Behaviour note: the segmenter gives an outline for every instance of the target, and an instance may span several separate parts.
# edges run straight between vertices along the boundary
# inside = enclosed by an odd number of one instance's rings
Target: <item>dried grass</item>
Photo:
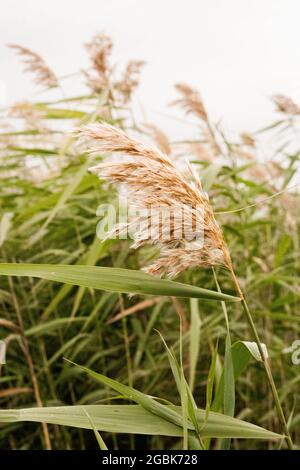
[[[35,82],[36,84],[45,86],[47,88],[51,88],[58,87],[59,83],[58,79],[55,74],[45,62],[41,56],[35,52],[23,46],[14,44],[10,44],[9,47],[15,50],[17,54],[25,65],[25,72],[29,72],[35,74]]]
[[[192,221],[191,225],[182,229],[182,238],[178,240],[178,234],[173,227],[179,226],[175,223],[170,227],[164,227],[161,216],[157,220],[157,225],[153,228],[153,221],[147,213],[146,220],[139,220],[139,226],[148,230],[141,229],[138,233],[133,247],[136,248],[145,244],[158,244],[162,251],[162,257],[145,269],[150,273],[161,276],[166,274],[171,277],[175,276],[186,269],[198,266],[231,266],[230,257],[220,228],[216,221],[207,195],[202,189],[200,181],[195,174],[193,183],[188,182],[178,170],[167,156],[155,149],[147,146],[136,140],[129,137],[121,130],[106,124],[92,124],[81,129],[79,135],[90,139],[93,143],[90,149],[91,153],[114,152],[120,152],[131,157],[129,161],[121,161],[106,163],[100,163],[89,170],[116,183],[121,183],[126,185],[129,191],[129,201],[140,209],[172,208],[172,214],[182,214],[182,207],[186,208]],[[193,230],[198,219],[202,217],[202,226],[204,238],[201,248],[197,248],[197,235]],[[170,237],[166,241],[165,230],[170,230]],[[115,230],[120,231],[124,229],[123,225]],[[151,239],[148,233],[151,225]],[[204,211],[199,215],[199,208]]]

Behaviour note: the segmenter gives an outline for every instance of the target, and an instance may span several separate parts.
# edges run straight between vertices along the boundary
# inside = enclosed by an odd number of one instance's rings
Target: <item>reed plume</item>
[[[159,128],[153,124],[147,123],[145,123],[143,127],[148,131],[152,138],[155,143],[158,147],[161,152],[167,155],[170,155],[172,151],[170,142],[168,136]]]
[[[146,62],[139,60],[131,60],[127,65],[120,81],[116,82],[115,87],[121,96],[122,100],[125,104],[129,102],[135,89],[138,88],[141,69]]]
[[[182,108],[187,114],[190,114],[201,120],[200,121],[201,142],[196,142],[190,143],[186,146],[186,150],[193,153],[202,160],[208,160],[206,161],[214,160],[222,154],[221,148],[217,140],[216,134],[209,120],[208,114],[201,96],[199,92],[195,89],[186,84],[179,83],[174,86],[176,90],[179,94],[179,98],[171,103],[172,105],[176,105]]]
[[[87,84],[94,92],[99,93],[108,86],[111,69],[109,61],[112,52],[113,44],[111,38],[104,33],[98,33],[93,37],[91,41],[85,44],[85,47],[89,55],[90,60],[91,64],[91,69],[83,72],[87,80]]]
[[[199,160],[204,161],[210,162],[214,161],[215,157],[215,156],[211,150],[210,146],[205,143],[199,142],[191,142],[184,146],[186,147],[185,148],[187,153],[196,156]]]
[[[204,103],[199,92],[193,88],[186,84],[180,83],[175,85],[175,88],[180,95],[180,97],[171,104],[178,105],[185,110],[187,114],[192,114],[206,122],[208,122],[208,115],[205,108]]]
[[[93,37],[91,41],[84,45],[88,53],[91,65],[89,69],[82,71],[86,78],[86,83],[91,90],[96,93],[100,93],[105,90],[107,93],[107,98],[110,103],[114,101],[126,104],[130,101],[132,95],[139,83],[140,71],[145,62],[140,60],[135,60],[129,61],[119,80],[115,78],[115,68],[111,65],[110,60],[113,48],[113,43],[110,37],[104,33],[98,33]]]
[[[231,264],[230,257],[220,228],[216,221],[207,195],[202,189],[200,181],[194,173],[192,183],[186,180],[166,155],[154,148],[146,146],[142,143],[128,136],[121,130],[106,124],[92,124],[81,129],[79,134],[92,140],[93,145],[90,149],[91,153],[116,152],[127,155],[128,160],[99,164],[89,169],[101,177],[105,177],[113,182],[126,185],[128,189],[130,202],[141,210],[142,215],[144,210],[160,211],[167,208],[172,214],[172,222],[165,227],[161,212],[157,222],[153,222],[153,213],[148,212],[146,216],[139,215],[138,226],[142,227],[137,234],[132,248],[136,248],[145,244],[157,244],[161,250],[161,257],[145,270],[151,274],[162,276],[167,275],[172,277],[189,268],[200,266],[224,266],[230,268]],[[183,225],[179,239],[177,229],[184,216],[191,222]],[[202,220],[200,229],[195,231],[196,220]],[[198,239],[200,231],[205,235],[200,244]],[[115,228],[121,231],[125,226]],[[168,238],[165,230],[169,230]],[[137,226],[137,219],[133,222]],[[182,213],[182,209],[188,212]]]
[[[33,51],[20,45],[11,44],[7,46],[16,51],[17,55],[21,57],[22,61],[25,65],[25,72],[29,72],[35,74],[35,82],[36,84],[45,86],[47,88],[51,88],[58,87],[59,83],[58,79],[55,74],[45,62],[43,58],[40,55]]]
[[[281,94],[275,94],[277,95],[273,95],[272,99],[276,106],[278,111],[287,114],[295,116],[296,115],[300,115],[300,107],[289,97],[285,95]]]
[[[35,129],[41,132],[47,131],[46,127],[42,120],[43,115],[38,109],[34,107],[32,103],[25,101],[21,102],[18,102],[12,105],[9,111],[9,116],[11,117],[23,119],[25,123],[27,128],[33,130]]]
[[[254,148],[256,144],[255,140],[252,135],[246,132],[242,132],[240,135],[241,141],[243,145]]]

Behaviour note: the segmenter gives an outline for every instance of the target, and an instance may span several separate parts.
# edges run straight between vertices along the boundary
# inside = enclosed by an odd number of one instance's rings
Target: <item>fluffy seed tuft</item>
[[[7,46],[15,50],[17,54],[21,57],[22,61],[25,65],[25,72],[31,72],[35,74],[35,81],[37,84],[45,86],[47,88],[51,88],[58,87],[59,83],[58,79],[53,71],[49,67],[41,56],[33,51],[20,45],[11,44]]]
[[[175,229],[178,225],[171,223],[169,238],[166,240],[164,236],[166,229],[161,216],[158,220],[157,224],[151,232],[151,238],[142,228],[152,223],[147,214],[144,219],[140,215],[138,221],[134,219],[134,224],[140,227],[133,245],[134,248],[147,244],[154,244],[159,246],[161,250],[161,257],[145,270],[154,275],[167,275],[172,277],[189,268],[200,266],[210,266],[221,265],[230,268],[231,264],[230,257],[221,230],[214,217],[213,210],[197,176],[193,173],[194,183],[187,181],[165,154],[130,137],[123,131],[107,124],[91,124],[81,129],[78,134],[92,141],[90,153],[114,152],[126,154],[129,159],[120,161],[101,163],[89,169],[100,177],[105,177],[113,182],[124,185],[128,188],[130,203],[142,210],[150,209],[171,208],[173,213],[178,214],[184,206],[189,212],[191,224],[182,228],[182,235],[180,239]],[[193,231],[197,217],[201,217],[202,223],[201,229],[204,237],[200,248],[196,247],[198,240]],[[116,227],[116,231],[123,231],[123,227]],[[199,207],[203,211],[199,215]]]

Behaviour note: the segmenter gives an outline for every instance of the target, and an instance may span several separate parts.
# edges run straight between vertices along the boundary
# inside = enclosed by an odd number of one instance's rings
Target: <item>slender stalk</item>
[[[241,298],[241,303],[243,307],[248,322],[256,342],[266,374],[273,396],[279,419],[280,419],[285,435],[286,442],[289,450],[293,450],[293,444],[288,427],[287,423],[277,390],[273,377],[269,362],[267,358],[261,345],[261,342],[251,313],[233,269],[232,267],[231,273],[235,286]]]
[[[18,320],[20,330],[20,334],[22,342],[22,348],[27,361],[30,375],[34,392],[35,399],[38,407],[42,407],[43,405],[41,397],[40,390],[38,382],[36,375],[34,366],[30,351],[29,344],[25,332],[21,311],[15,293],[12,281],[10,277],[8,279],[10,288],[11,290],[12,298]],[[49,432],[48,428],[47,423],[42,423],[42,427],[44,439],[45,446],[46,450],[52,450]]]

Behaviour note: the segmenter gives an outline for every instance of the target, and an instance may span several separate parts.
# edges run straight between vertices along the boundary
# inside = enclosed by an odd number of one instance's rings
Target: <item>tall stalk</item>
[[[293,443],[290,434],[285,416],[274,380],[271,369],[268,359],[263,350],[259,336],[253,318],[246,300],[232,266],[231,267],[230,271],[237,291],[241,298],[241,302],[249,325],[256,342],[266,374],[268,381],[270,387],[272,392],[279,419],[280,419],[285,434],[285,438],[288,448],[293,451]]]

